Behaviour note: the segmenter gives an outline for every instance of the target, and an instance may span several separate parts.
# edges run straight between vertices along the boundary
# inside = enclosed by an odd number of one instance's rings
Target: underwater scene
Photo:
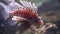
[[[0,0],[0,34],[60,34],[60,0]]]

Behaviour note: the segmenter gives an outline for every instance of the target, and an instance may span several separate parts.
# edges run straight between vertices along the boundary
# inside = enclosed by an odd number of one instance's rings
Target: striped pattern
[[[13,16],[17,16],[22,17],[28,19],[35,19],[35,21],[38,17],[37,13],[31,9],[27,8],[23,8],[19,9],[13,12],[12,14]]]

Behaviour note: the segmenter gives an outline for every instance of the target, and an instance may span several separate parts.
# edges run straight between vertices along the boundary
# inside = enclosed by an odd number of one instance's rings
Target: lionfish
[[[39,19],[39,16],[37,12],[37,5],[36,7],[35,3],[33,3],[25,1],[20,1],[22,4],[24,6],[14,11],[10,12],[10,16],[13,16],[12,20],[17,20],[19,23],[23,23],[21,24],[19,29],[22,29],[20,28],[24,29],[28,28],[32,25],[30,24],[34,25],[39,26],[43,23],[43,19],[42,21],[40,17]],[[17,18],[18,19],[16,19],[16,18]]]

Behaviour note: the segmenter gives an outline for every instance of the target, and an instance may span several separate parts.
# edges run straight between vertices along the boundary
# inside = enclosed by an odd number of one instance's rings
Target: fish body
[[[25,4],[25,1],[21,1],[21,2],[23,6],[23,7],[20,8],[15,10],[15,11],[10,12],[9,15],[12,16],[17,16],[19,20],[23,20],[22,21],[25,19],[27,20],[24,21],[29,20],[28,21],[32,23],[30,24],[32,24],[40,26],[43,22],[43,19],[42,21],[40,17],[39,19],[39,16],[37,12],[37,6],[35,6],[34,2],[32,5],[31,2],[27,2],[27,0]],[[14,19],[13,20],[17,17],[13,17]],[[19,18],[20,17],[22,18]]]
[[[9,13],[13,16],[17,16],[22,17],[26,19],[31,22],[31,24],[40,26],[41,25],[43,20],[40,19],[38,15],[39,14],[34,11],[34,10],[27,8],[21,8],[17,10],[16,10],[11,13]],[[22,22],[24,20],[23,18]]]
[[[12,13],[9,13],[13,16],[17,16],[25,18],[29,20],[37,20],[38,18],[38,16],[36,12],[31,9],[27,8],[21,8],[17,10]]]

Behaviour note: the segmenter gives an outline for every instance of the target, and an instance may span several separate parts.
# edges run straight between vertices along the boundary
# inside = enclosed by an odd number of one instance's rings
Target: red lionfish
[[[30,27],[31,24],[39,26],[44,22],[40,19],[42,18],[39,18],[39,16],[37,12],[37,5],[36,7],[35,3],[33,3],[25,1],[19,1],[22,3],[23,7],[16,10],[10,13],[10,16],[22,17],[17,21],[20,21],[21,18],[23,18],[22,23],[23,21],[22,25],[23,23],[23,27],[22,28],[26,27],[24,28],[29,27]],[[14,19],[16,18],[14,17],[13,17]],[[25,21],[23,20],[26,19]],[[27,20],[27,21],[26,22],[26,20]],[[28,21],[29,21],[29,22],[28,23]],[[31,22],[31,23],[30,24],[30,22]],[[21,28],[20,27],[20,29],[21,29]]]

